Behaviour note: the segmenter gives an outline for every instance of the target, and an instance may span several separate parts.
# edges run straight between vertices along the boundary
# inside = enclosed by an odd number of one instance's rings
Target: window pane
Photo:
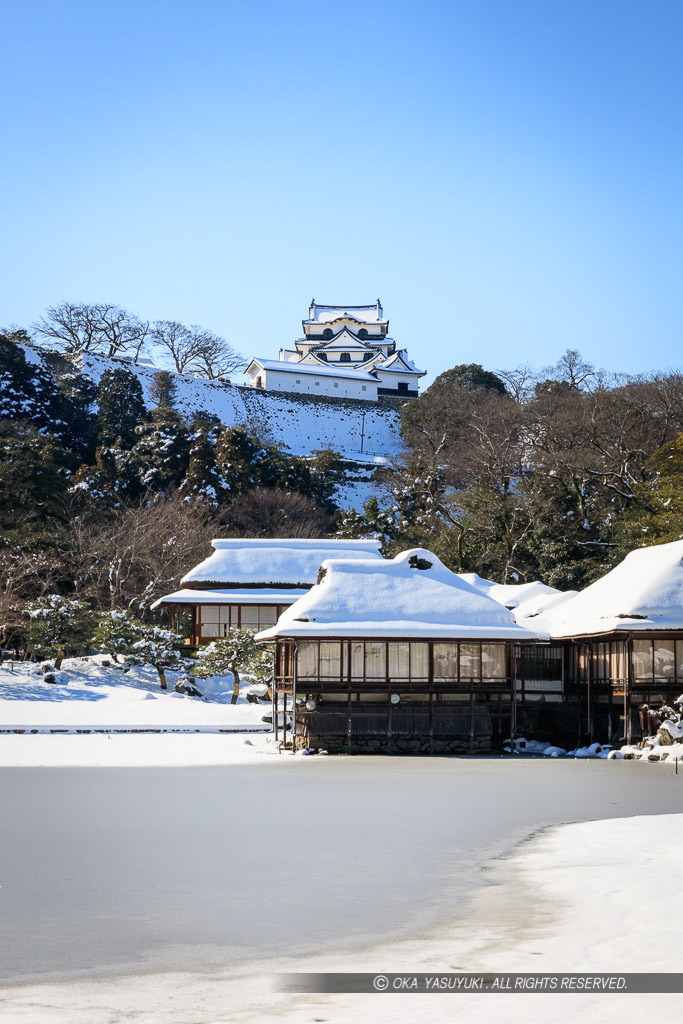
[[[373,679],[384,679],[386,676],[386,645],[383,643],[374,643],[370,642],[365,644],[365,663],[366,677]]]
[[[462,681],[466,681],[472,678],[478,680],[480,672],[480,649],[478,644],[461,644],[460,649],[460,677]]]
[[[621,642],[616,642],[611,645],[612,650],[611,657],[611,670],[610,677],[612,681],[622,681],[626,679],[625,656],[625,645]]]
[[[409,643],[388,643],[389,655],[389,676],[393,679],[404,679],[408,678],[410,674],[409,651]]]
[[[482,677],[498,679],[506,677],[506,665],[505,646],[502,644],[483,644],[481,649],[482,659]]]
[[[634,676],[637,679],[648,679],[652,678],[652,657],[653,643],[649,640],[634,640],[633,645],[633,654]]]
[[[212,606],[206,605],[200,607],[201,615],[201,623],[218,623],[219,619],[219,606]]]
[[[597,645],[597,653],[595,663],[596,679],[602,681],[609,679],[608,666],[608,644],[602,643]]]
[[[201,632],[202,637],[207,638],[211,637],[215,638],[219,636],[219,623],[202,623]]]
[[[340,663],[340,643],[323,642],[319,645],[320,649],[320,676],[328,678],[339,678],[341,666]]]
[[[675,675],[675,642],[671,640],[656,640],[654,643],[654,671],[655,677],[673,680]]]
[[[259,625],[258,609],[258,605],[241,605],[241,627],[244,629],[257,630]]]
[[[364,644],[361,642],[355,642],[351,644],[351,671],[352,679],[358,681],[362,681],[364,677]]]
[[[277,620],[276,610],[276,606],[259,606],[259,624],[261,629],[264,629],[275,624]]]
[[[317,678],[318,674],[318,647],[317,643],[308,641],[303,641],[299,643],[297,653],[297,674],[299,678]]]
[[[222,627],[229,628],[230,624],[230,605],[224,605],[219,607],[220,622]],[[225,628],[221,628],[221,635],[225,632]]]
[[[457,679],[457,644],[453,643],[434,643],[434,678],[441,680],[452,680]]]
[[[415,679],[422,679],[427,680],[429,675],[429,645],[426,643],[411,643],[410,648],[411,676]]]
[[[678,681],[683,681],[683,640],[678,640],[676,643],[677,661],[676,674]]]

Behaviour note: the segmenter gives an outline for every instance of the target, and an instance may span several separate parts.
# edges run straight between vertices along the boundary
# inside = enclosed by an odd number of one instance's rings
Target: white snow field
[[[382,1022],[386,1024],[444,1024],[455,1020],[472,1024],[505,1020],[517,1024],[547,1021],[634,1022],[653,1017],[675,1020],[680,1014],[682,996],[617,993],[473,993],[284,994],[277,991],[277,974],[293,972],[449,973],[454,972],[679,972],[683,935],[683,890],[675,884],[683,866],[683,814],[584,822],[556,827],[517,847],[511,858],[488,865],[489,885],[478,888],[459,910],[458,918],[434,936],[365,949],[344,949],[337,955],[273,959],[203,972],[199,963],[182,972],[153,972],[124,977],[106,977],[5,988],[0,996],[3,1024],[99,1024],[138,1021],[148,1024],[259,1024],[270,1021],[286,1024]],[[656,898],[653,887],[662,878],[673,882]]]
[[[46,682],[40,665],[22,662],[6,663],[0,667],[0,766],[63,765],[92,765],[117,766],[229,764],[258,759],[277,751],[269,741],[271,728],[262,718],[270,713],[271,703],[250,703],[246,694],[263,692],[263,687],[242,683],[237,704],[231,704],[233,678],[229,675],[198,681],[207,699],[187,696],[174,691],[179,672],[167,672],[168,690],[161,690],[157,671],[151,666],[105,666],[106,657],[98,656],[65,659],[54,684]]]

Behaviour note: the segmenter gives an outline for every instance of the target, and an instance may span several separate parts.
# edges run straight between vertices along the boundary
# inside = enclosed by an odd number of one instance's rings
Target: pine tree
[[[188,468],[179,490],[189,497],[196,497],[215,506],[224,501],[229,489],[216,463],[216,443],[222,427],[217,416],[201,413],[195,416],[190,426]]]
[[[241,428],[227,428],[220,435],[216,448],[216,463],[231,495],[241,493],[257,485],[260,481],[260,467],[265,455],[265,449]]]
[[[177,396],[177,385],[174,374],[166,370],[160,370],[153,375],[152,383],[150,387],[150,397],[155,406],[160,409],[174,409]]]
[[[27,602],[24,612],[27,618],[26,626],[23,630],[28,654],[41,660],[48,658],[55,658],[55,669],[60,670],[63,657],[83,654],[87,647],[92,628],[92,617],[87,603],[53,594]]]
[[[135,443],[137,426],[146,420],[146,412],[140,382],[134,373],[124,368],[117,368],[103,372],[97,391],[98,419],[98,439],[100,444],[109,445],[114,444],[120,439],[122,446],[128,447]]]
[[[113,656],[124,655],[129,663],[139,665],[152,664],[158,672],[161,689],[167,689],[166,670],[182,668],[186,666],[186,660],[182,654],[183,640],[179,635],[157,625],[147,625],[126,612],[112,611],[100,614],[93,638],[93,645],[108,652]]]
[[[61,391],[54,377],[40,361],[37,352],[30,360],[26,358],[24,348],[17,344],[17,340],[22,340],[27,348],[31,339],[24,332],[16,331],[11,337],[0,333],[0,418],[25,421],[39,430],[48,431],[63,444],[70,447],[78,438],[78,428],[76,412],[73,402]]]
[[[73,456],[63,448],[54,436],[40,433],[31,427],[5,422],[0,427],[0,521],[9,529],[17,527],[19,518],[25,522],[60,514],[69,484],[70,473],[75,463]]]
[[[231,703],[235,704],[239,695],[240,673],[248,672],[256,677],[269,682],[272,677],[273,653],[255,644],[253,632],[231,628],[225,636],[215,641],[200,651],[194,674],[201,678],[228,673],[233,675],[233,694]]]
[[[189,439],[188,432],[177,412],[171,409],[154,409],[149,422],[142,425],[136,429],[137,440],[132,450],[132,456],[138,467],[139,477],[143,486],[156,491],[180,484],[187,471],[189,459]]]

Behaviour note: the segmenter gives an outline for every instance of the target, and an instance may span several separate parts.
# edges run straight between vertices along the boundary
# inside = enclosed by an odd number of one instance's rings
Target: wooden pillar
[[[633,685],[633,634],[629,633],[627,644],[627,679],[625,680],[624,691],[625,741],[627,745],[631,745],[631,709],[630,704]]]

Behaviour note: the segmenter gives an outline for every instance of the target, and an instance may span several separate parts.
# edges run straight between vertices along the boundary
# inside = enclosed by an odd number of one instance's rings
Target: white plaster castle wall
[[[341,398],[351,398],[371,400],[377,400],[377,382],[369,377],[366,382],[343,378],[336,379],[326,376],[320,376],[304,372],[300,377],[294,372],[281,372],[274,370],[262,370],[259,375],[266,390],[288,391],[314,395],[324,395]]]

